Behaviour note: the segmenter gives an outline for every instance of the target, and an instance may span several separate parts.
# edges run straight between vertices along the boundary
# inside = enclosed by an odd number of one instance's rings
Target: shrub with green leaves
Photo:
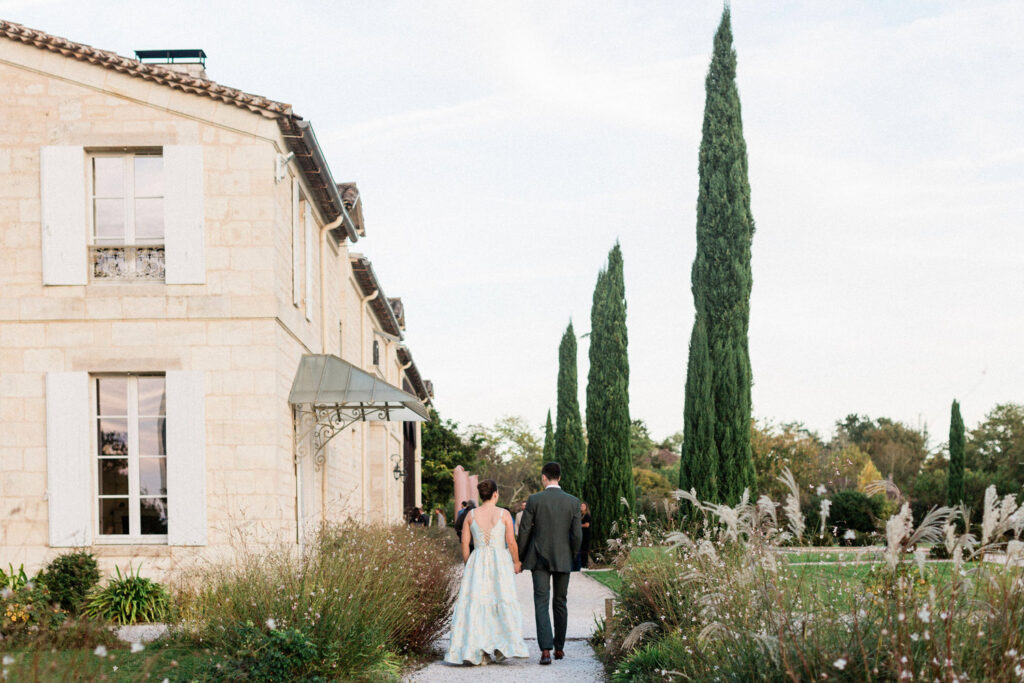
[[[212,663],[205,675],[214,680],[223,679],[234,679],[271,682],[301,680],[309,680],[314,677],[315,664],[318,654],[317,646],[301,630],[294,628],[276,629],[256,626],[251,621],[245,624],[233,626],[229,637],[236,642],[236,647],[225,662]]]
[[[41,579],[49,589],[54,600],[64,609],[76,614],[81,608],[88,594],[100,581],[100,575],[96,561],[92,554],[84,551],[79,551],[58,556],[48,564],[41,575]]]
[[[91,617],[97,617],[121,624],[149,623],[165,621],[170,611],[170,597],[168,591],[160,584],[147,578],[140,576],[141,565],[133,574],[130,567],[124,575],[116,568],[116,577],[110,579],[107,585],[90,593],[86,599],[85,614]]]
[[[185,628],[178,635],[239,663],[239,676],[245,679],[254,660],[247,652],[276,650],[274,657],[281,667],[292,666],[287,680],[393,678],[399,676],[398,656],[410,652],[424,652],[447,629],[456,596],[456,567],[452,552],[454,536],[437,537],[414,529],[347,522],[323,527],[307,543],[303,555],[297,555],[293,544],[274,549],[240,553],[229,563],[199,570],[192,576],[183,575],[177,601]],[[316,657],[306,662],[306,642],[316,651]],[[261,631],[262,641],[251,628]]]

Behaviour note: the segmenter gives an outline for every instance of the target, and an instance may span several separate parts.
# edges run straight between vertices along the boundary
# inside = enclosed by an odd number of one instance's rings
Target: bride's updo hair
[[[496,482],[492,479],[487,479],[478,483],[478,491],[481,502],[489,501],[495,494],[498,488]]]

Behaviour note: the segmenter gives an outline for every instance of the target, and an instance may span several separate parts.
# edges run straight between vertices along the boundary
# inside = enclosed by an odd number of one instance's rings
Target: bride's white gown
[[[459,594],[454,610],[450,645],[444,661],[454,664],[470,663],[480,665],[485,652],[498,660],[506,657],[529,657],[528,650],[522,635],[522,614],[516,591],[514,567],[505,539],[507,513],[503,513],[500,521],[491,530],[483,531],[477,522],[473,510],[470,527],[475,548],[466,563]]]

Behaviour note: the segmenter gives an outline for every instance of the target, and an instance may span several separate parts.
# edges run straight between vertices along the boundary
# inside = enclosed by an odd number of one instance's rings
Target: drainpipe
[[[361,511],[365,522],[367,511],[366,503],[367,493],[370,483],[367,476],[367,444],[366,423],[360,423],[361,447],[361,475],[362,479],[361,494]],[[366,304],[379,296],[381,289],[377,289],[371,294],[361,298],[359,311],[360,323],[360,366],[365,366],[366,341],[365,336],[365,310]]]

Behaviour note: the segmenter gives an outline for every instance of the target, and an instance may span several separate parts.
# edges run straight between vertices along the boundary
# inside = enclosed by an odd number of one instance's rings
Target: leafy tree
[[[673,451],[680,454],[683,443],[684,437],[684,430],[679,430],[658,443],[658,449]]]
[[[654,441],[650,436],[648,428],[645,422],[641,419],[634,419],[631,424],[630,437],[630,442],[631,460],[634,467],[649,467],[651,463],[651,454],[656,451],[656,445]]]
[[[620,246],[617,242],[609,253],[607,266],[599,273],[594,292],[592,309],[586,420],[588,438],[587,449],[587,479],[586,496],[592,511],[592,538],[595,545],[602,545],[607,539],[613,523],[625,517],[635,501],[630,445],[631,423],[629,412],[629,370],[627,349],[626,306],[622,255]]]
[[[476,472],[481,479],[489,478],[495,480],[500,489],[501,505],[512,505],[540,488],[540,470],[543,464],[543,447],[538,437],[524,418],[516,416],[506,416],[496,421],[493,426],[473,426],[471,434],[473,441],[479,444]]]
[[[868,485],[883,478],[880,472],[871,460],[868,458],[862,468],[857,480],[857,491],[865,492]]]
[[[699,188],[697,207],[697,250],[691,273],[696,316],[690,344],[685,410],[687,440],[694,436],[693,448],[684,445],[684,460],[706,460],[712,451],[698,434],[704,419],[711,419],[717,467],[717,498],[729,503],[737,502],[745,488],[753,489],[756,478],[750,443],[752,373],[748,345],[749,301],[752,284],[751,251],[754,223],[751,212],[746,147],[742,129],[740,101],[736,84],[736,55],[733,49],[730,10],[726,5],[714,41],[713,55],[706,79],[706,99],[698,168]],[[681,484],[697,488],[696,476],[708,476],[706,463],[686,463],[681,469]],[[688,373],[702,374],[692,380]]]
[[[799,423],[786,423],[778,425],[765,421],[751,423],[751,439],[753,457],[757,476],[756,491],[770,496],[774,501],[782,501],[790,490],[777,479],[785,469],[790,469],[801,491],[804,502],[825,482],[821,460],[824,447],[819,436]]]
[[[965,465],[971,470],[992,474],[1007,485],[1018,490],[1024,482],[1024,405],[1011,403],[997,405],[971,433],[965,448]]]
[[[891,476],[896,485],[903,489],[909,489],[928,455],[927,443],[928,439],[927,431],[913,429],[900,422],[884,418],[878,418],[876,429],[871,433],[867,450],[876,466],[885,476]]]
[[[471,471],[475,467],[480,446],[479,440],[474,437],[465,438],[459,434],[459,425],[451,420],[442,420],[436,410],[431,410],[431,421],[422,424],[421,470],[422,474],[422,501],[425,509],[430,510],[436,507],[446,508],[452,501],[454,496],[453,471],[459,465]]]
[[[964,500],[965,492],[964,478],[965,456],[965,426],[961,415],[959,402],[954,399],[951,409],[951,418],[948,448],[949,452],[949,459],[947,493],[947,505],[956,506]]]
[[[555,459],[555,442],[551,415],[551,411],[548,410],[545,428],[545,434],[543,444],[543,458],[546,463]]]
[[[876,467],[884,477],[891,477],[899,488],[909,491],[912,487],[913,481],[928,455],[928,434],[926,430],[916,430],[898,421],[883,417],[873,420],[869,417],[852,414],[837,423],[837,432],[836,441],[840,443],[852,443],[869,454]]]
[[[633,476],[637,492],[637,497],[645,495],[660,498],[669,498],[674,488],[670,481],[663,475],[655,471],[649,469],[638,467],[633,467]]]
[[[564,490],[574,495],[582,497],[584,493],[586,445],[583,433],[583,425],[579,407],[577,373],[577,340],[571,320],[563,335],[559,348],[559,368],[557,384],[557,405],[553,460],[558,461],[562,469],[562,476],[560,484]]]

